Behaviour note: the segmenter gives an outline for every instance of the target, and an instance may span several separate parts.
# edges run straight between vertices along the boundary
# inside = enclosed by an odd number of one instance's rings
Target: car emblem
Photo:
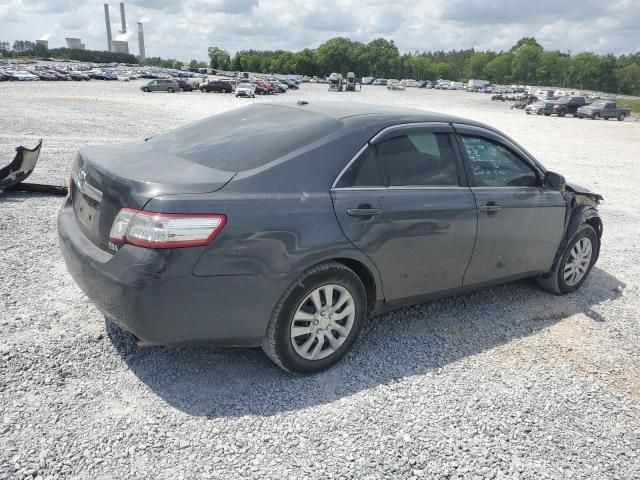
[[[83,190],[86,183],[86,171],[83,170],[79,173],[78,178],[78,186],[81,191]]]

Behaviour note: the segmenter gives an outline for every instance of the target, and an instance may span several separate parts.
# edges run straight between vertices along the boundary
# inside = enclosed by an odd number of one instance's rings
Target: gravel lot
[[[61,198],[16,193],[0,194],[0,479],[62,478],[87,479],[385,478],[640,479],[640,215],[638,207],[640,124],[530,116],[480,94],[413,89],[395,93],[379,87],[366,87],[359,93],[328,94],[324,85],[306,85],[284,99],[336,99],[404,105],[456,114],[495,125],[519,141],[550,168],[605,195],[601,211],[605,226],[601,259],[581,291],[565,297],[553,297],[526,281],[405,309],[373,319],[346,360],[330,371],[313,377],[294,377],[279,370],[257,349],[219,349],[211,346],[137,349],[130,336],[105,321],[68,276],[57,245],[56,218]],[[41,136],[45,140],[39,165],[30,180],[64,184],[77,149],[88,144],[122,141],[151,135],[251,101],[220,94],[142,94],[139,83],[93,82],[0,83],[0,164],[8,163],[17,144],[33,145]]]

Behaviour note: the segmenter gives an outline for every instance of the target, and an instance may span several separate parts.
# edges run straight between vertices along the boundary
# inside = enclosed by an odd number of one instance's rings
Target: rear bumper
[[[272,310],[281,294],[293,279],[291,275],[236,275],[200,277],[192,274],[193,262],[188,249],[154,250],[126,245],[115,256],[98,248],[79,229],[68,200],[59,214],[58,227],[61,249],[68,270],[77,284],[100,311],[107,317],[148,344],[175,344],[205,341],[225,345],[249,346],[259,345],[266,331]]]

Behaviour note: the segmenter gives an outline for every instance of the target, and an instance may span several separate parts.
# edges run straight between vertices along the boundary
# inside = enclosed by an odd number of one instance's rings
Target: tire
[[[206,88],[202,88],[199,90],[203,93],[206,93],[207,92]]]
[[[221,93],[223,93],[223,94],[228,92],[225,91],[227,90],[223,88],[222,90],[221,88]]]
[[[560,117],[564,117],[567,113],[568,112],[564,110],[560,110],[558,113],[559,118]]]
[[[337,262],[327,262],[311,268],[305,272],[287,288],[274,308],[267,331],[262,343],[262,348],[268,357],[286,371],[299,374],[312,374],[328,369],[340,361],[348,352],[357,338],[366,317],[367,296],[363,283],[351,269]],[[351,298],[345,305],[338,308],[337,315],[343,314],[352,304],[354,311],[345,317],[331,321],[331,314],[321,317],[310,297],[314,291],[323,290],[327,285],[332,285],[332,301],[334,305],[342,301],[346,291]],[[296,314],[311,317],[297,320],[296,328],[301,328],[303,332],[296,339],[292,338],[291,329],[294,324]],[[327,301],[325,293],[321,293],[316,297],[322,308],[326,307]],[[341,326],[346,335],[341,335],[331,328],[337,322],[345,322]],[[315,351],[318,359],[304,358],[300,352],[308,349],[308,356],[312,356]],[[334,349],[329,340],[329,335],[339,342]],[[304,332],[308,328],[310,333]]]
[[[542,115],[544,113],[543,110],[544,109],[540,109],[535,113],[538,115]]]
[[[150,89],[148,87],[144,87],[143,90],[143,92],[148,93],[150,92]]]
[[[624,112],[620,114],[617,118],[618,121],[624,121],[626,117],[626,115]]]
[[[544,114],[545,116],[549,116],[552,114],[548,112],[545,112]]]
[[[594,113],[591,117],[592,120],[598,120],[600,116],[598,112]]]
[[[174,89],[170,87],[168,89],[167,87],[167,92],[170,93],[174,93]]]
[[[578,290],[587,279],[592,268],[597,260],[599,251],[599,239],[594,228],[587,224],[582,224],[574,234],[568,243],[554,270],[549,274],[542,277],[538,277],[537,281],[542,288],[557,295],[564,295]],[[580,279],[575,283],[568,282],[565,278],[565,270],[568,261],[572,255],[573,248],[583,239],[589,239],[591,247],[591,254],[588,266]]]

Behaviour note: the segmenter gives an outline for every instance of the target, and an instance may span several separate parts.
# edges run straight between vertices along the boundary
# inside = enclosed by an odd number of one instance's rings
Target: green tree
[[[484,79],[486,76],[486,66],[492,59],[491,55],[486,52],[473,52],[469,57],[466,62],[466,67],[465,69],[467,79]]]
[[[493,83],[502,84],[511,83],[511,70],[514,56],[510,53],[505,53],[500,55],[499,55],[486,65],[485,70],[489,78]]]
[[[377,38],[368,43],[366,46],[368,61],[371,69],[368,73],[374,76],[383,78],[391,76],[395,67],[396,69],[398,64],[393,62],[399,55],[398,49],[392,40],[387,40],[383,38]]]
[[[230,66],[231,60],[229,54],[225,51],[217,47],[208,47],[208,55],[210,59],[210,67],[213,69],[228,70]]]
[[[324,71],[331,73],[336,72],[345,74],[351,63],[352,43],[349,39],[342,37],[335,37],[320,45],[317,50],[317,58]]]
[[[542,47],[529,43],[525,43],[516,49],[514,55],[512,62],[512,79],[515,81],[521,81],[527,83],[534,79],[534,74],[538,66],[542,52]]]
[[[618,93],[623,92],[633,95],[640,95],[640,64],[636,63],[633,63],[621,68],[616,71],[616,77],[618,81]]]

